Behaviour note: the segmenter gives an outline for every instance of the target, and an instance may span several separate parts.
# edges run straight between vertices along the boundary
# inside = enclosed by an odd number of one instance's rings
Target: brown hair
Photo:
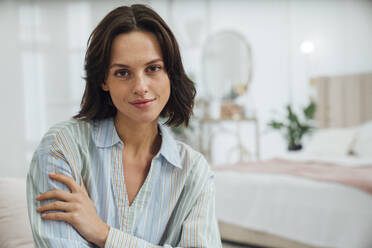
[[[187,126],[191,115],[196,93],[194,84],[187,76],[184,70],[178,45],[176,39],[168,26],[160,16],[152,9],[144,5],[139,4],[135,4],[130,6],[125,6],[119,7],[113,10],[107,15],[103,19],[93,31],[88,40],[88,48],[85,57],[86,86],[81,103],[81,110],[73,118],[89,121],[90,120],[98,120],[115,116],[117,111],[108,92],[102,90],[101,85],[107,77],[110,63],[111,48],[113,41],[119,34],[128,33],[134,31],[144,31],[153,33],[156,37],[160,45],[162,51],[164,64],[170,80],[171,91],[169,100],[160,114],[160,117],[168,118],[165,124],[175,126],[181,125],[183,123]]]

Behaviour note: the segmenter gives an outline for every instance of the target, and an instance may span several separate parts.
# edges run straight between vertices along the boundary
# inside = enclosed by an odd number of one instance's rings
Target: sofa
[[[0,178],[0,248],[29,248],[33,247],[33,240],[27,211],[26,192],[26,180],[23,178]]]

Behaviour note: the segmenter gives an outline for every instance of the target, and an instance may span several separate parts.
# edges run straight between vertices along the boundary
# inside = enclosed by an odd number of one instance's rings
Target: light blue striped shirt
[[[36,247],[97,247],[83,239],[76,230],[67,222],[46,220],[35,209],[48,201],[39,202],[35,200],[36,195],[54,189],[70,190],[65,185],[48,177],[49,172],[61,173],[73,177],[79,184],[81,177],[96,208],[98,216],[111,227],[104,247],[211,247],[215,248],[222,247],[215,214],[215,194],[214,177],[212,172],[203,156],[185,144],[175,140],[164,125],[158,124],[162,138],[162,144],[159,152],[152,160],[150,169],[145,181],[130,207],[125,187],[122,163],[122,151],[124,145],[117,134],[112,117],[101,121],[88,122],[76,120],[71,120],[57,124],[46,133],[34,154],[27,178],[27,197],[29,217]]]

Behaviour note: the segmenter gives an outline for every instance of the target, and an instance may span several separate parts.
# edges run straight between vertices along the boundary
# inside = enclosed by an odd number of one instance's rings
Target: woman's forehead
[[[127,33],[121,34],[116,37],[113,42],[111,50],[111,63],[120,63],[128,65],[145,64],[153,60],[158,59],[162,59],[162,54],[160,46],[158,41],[156,37],[153,33],[149,32],[139,31],[134,31]]]

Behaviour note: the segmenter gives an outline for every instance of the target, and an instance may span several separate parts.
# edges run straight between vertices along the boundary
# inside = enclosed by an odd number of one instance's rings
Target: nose
[[[135,77],[134,94],[141,96],[145,96],[148,92],[148,83],[145,76],[146,75],[140,74]]]

